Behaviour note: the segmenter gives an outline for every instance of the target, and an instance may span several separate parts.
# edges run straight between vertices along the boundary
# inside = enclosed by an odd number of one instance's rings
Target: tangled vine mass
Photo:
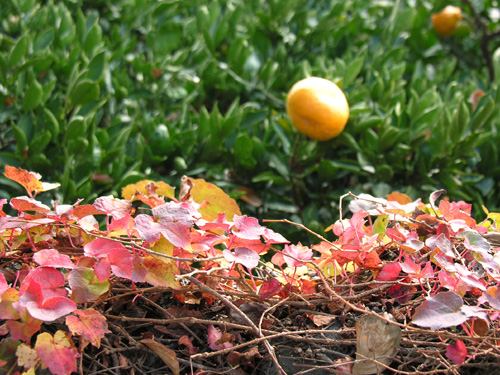
[[[394,192],[384,199],[346,194],[350,198],[351,218],[339,220],[328,228],[336,237],[333,242],[316,233],[317,244],[291,244],[284,236],[241,213],[235,201],[217,187],[200,179],[182,178],[180,194],[163,182],[144,181],[124,187],[121,199],[110,196],[97,198],[93,204],[44,204],[37,195],[59,185],[43,183],[38,174],[7,166],[3,175],[25,187],[28,196],[0,200],[0,320],[0,370],[10,374],[33,374],[40,369],[56,375],[78,372],[82,374],[168,373],[179,374],[368,374],[385,372],[399,374],[467,374],[498,371],[499,351],[500,273],[500,214],[487,212],[487,219],[479,223],[471,217],[471,206],[464,202],[449,202],[440,190],[431,195],[428,203]],[[280,220],[309,231],[302,225]]]

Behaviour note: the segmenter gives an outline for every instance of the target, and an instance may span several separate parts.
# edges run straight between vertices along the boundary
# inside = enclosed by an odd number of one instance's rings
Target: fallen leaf
[[[166,365],[171,369],[174,375],[180,375],[180,367],[179,362],[176,355],[174,351],[166,347],[162,344],[158,342],[153,339],[145,339],[138,341],[140,342],[148,347],[163,360]]]
[[[372,315],[365,315],[358,320],[356,324],[357,346],[357,350],[356,361],[353,367],[353,375],[360,375],[380,373],[386,368],[368,359],[374,359],[379,362],[388,365],[392,362],[398,350],[402,335],[400,327],[389,323],[379,317]],[[384,317],[393,321],[396,320],[389,314],[384,312]]]

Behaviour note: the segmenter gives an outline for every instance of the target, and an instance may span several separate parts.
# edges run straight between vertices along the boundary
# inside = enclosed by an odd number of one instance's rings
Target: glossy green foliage
[[[500,171],[498,164],[498,105],[500,98],[495,82],[490,84],[480,46],[480,33],[471,22],[469,30],[450,38],[439,38],[430,24],[430,14],[441,9],[446,3],[417,0],[380,1],[214,0],[59,1],[7,0],[0,10],[0,162],[37,171],[47,180],[63,182],[57,198],[69,203],[81,197],[89,201],[99,195],[119,192],[121,187],[147,177],[175,183],[180,175],[205,178],[242,197],[241,187],[251,188],[264,204],[260,207],[246,206],[248,214],[269,218],[287,216],[320,230],[338,216],[338,197],[348,191],[369,193],[380,196],[397,189],[415,198],[444,187],[452,199],[465,199],[479,209],[483,203],[492,211],[498,210]],[[294,82],[311,74],[335,81],[346,93],[352,112],[344,134],[329,142],[317,143],[297,134],[286,115],[284,105],[286,94]],[[498,29],[498,20],[491,16],[493,1],[473,2],[492,30]],[[467,99],[478,89],[485,92],[475,109]],[[13,196],[15,187],[2,179],[1,196]]]

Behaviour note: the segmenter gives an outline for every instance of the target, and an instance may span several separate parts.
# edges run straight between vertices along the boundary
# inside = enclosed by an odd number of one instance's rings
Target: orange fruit
[[[349,106],[346,97],[340,88],[334,83],[326,79],[315,77],[310,77],[299,81],[293,85],[288,94],[286,102],[286,107],[287,113],[297,131],[305,135],[314,140],[325,141],[333,138],[339,135],[344,129],[349,117]]]
[[[441,12],[431,14],[431,21],[433,26],[437,33],[444,36],[450,36],[454,34],[456,30],[456,26],[459,21],[462,20],[462,16],[461,9],[455,6],[447,5]]]

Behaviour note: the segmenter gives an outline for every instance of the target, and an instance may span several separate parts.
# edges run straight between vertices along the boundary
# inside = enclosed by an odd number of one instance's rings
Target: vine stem
[[[202,290],[213,295],[219,299],[234,311],[251,327],[254,332],[259,338],[263,338],[263,341],[277,369],[281,374],[286,375],[287,374],[278,362],[274,349],[269,342],[264,336],[261,330],[254,324],[252,320],[235,305],[231,301],[221,294],[202,283],[194,277],[187,278],[194,284],[198,286]]]

